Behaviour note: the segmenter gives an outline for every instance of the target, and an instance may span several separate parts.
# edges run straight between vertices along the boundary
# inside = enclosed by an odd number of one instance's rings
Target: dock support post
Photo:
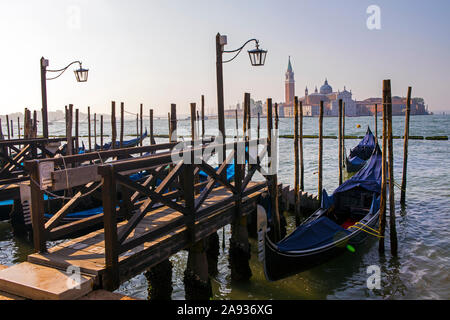
[[[388,98],[387,111],[388,119],[387,117],[388,125],[388,158],[389,156],[388,163],[389,179],[388,177],[389,185],[389,204],[390,220],[389,224],[390,228],[390,241],[391,253],[394,257],[397,256],[398,247],[395,216],[395,205],[394,182],[394,173],[393,142],[392,117],[391,87],[390,80],[388,80]]]
[[[105,272],[104,285],[105,289],[112,291],[118,288],[120,283],[119,278],[118,253],[117,225],[116,208],[116,183],[112,166],[111,165],[104,168],[105,172],[101,174],[103,175],[102,199],[104,211],[104,230],[105,252],[106,274]]]
[[[7,132],[8,140],[12,139],[11,138],[10,128],[9,115],[6,115]]]
[[[405,115],[405,127],[404,140],[404,144],[403,169],[402,178],[401,193],[401,197],[400,202],[403,207],[405,205],[406,195],[407,170],[408,151],[409,129],[410,112],[411,98],[411,92],[412,88],[408,86],[407,99]]]
[[[26,164],[27,168],[30,173],[30,177],[31,183],[30,182],[31,204],[31,216],[33,231],[33,235],[34,251],[37,253],[42,252],[46,252],[46,246],[44,224],[44,209],[43,192],[37,184],[40,180],[39,174],[38,161],[34,160]]]
[[[298,98],[296,95],[294,98],[294,118],[295,116],[294,125],[294,182],[294,206],[295,220],[297,227],[300,223],[300,196],[299,191],[300,193],[299,186],[299,135],[298,129],[299,124],[298,103]]]
[[[342,152],[344,158],[346,156],[345,145],[345,114],[346,116],[345,107],[345,102],[343,102],[342,115],[343,113],[342,120]]]
[[[220,249],[219,238],[217,231],[213,233],[207,238],[207,246],[206,251],[208,263],[208,271],[210,276],[216,276],[218,272],[218,257],[220,253]]]
[[[323,149],[323,102],[321,99],[320,103],[319,116],[319,145],[318,166],[318,198],[320,204],[322,200],[322,169]]]
[[[167,259],[152,267],[145,273],[148,283],[148,300],[171,300],[172,290],[173,292],[172,281],[172,272],[173,266],[170,260]]]
[[[202,239],[189,248],[187,266],[184,274],[185,296],[186,300],[209,300],[212,296],[212,291],[211,284],[208,272],[208,265],[205,247],[205,240]]]
[[[380,204],[379,227],[380,230],[379,251],[380,254],[384,254],[385,250],[384,241],[386,218],[386,174],[387,170],[386,166],[387,144],[387,100],[388,84],[386,80],[383,80],[383,103],[382,107],[383,121],[382,149],[382,180],[381,187]]]
[[[338,140],[338,144],[339,172],[339,184],[340,186],[343,182],[343,172],[342,168],[343,162],[343,158],[342,139],[342,99],[339,99],[339,107],[338,111],[339,115],[338,123],[339,127],[338,134],[339,135]]]

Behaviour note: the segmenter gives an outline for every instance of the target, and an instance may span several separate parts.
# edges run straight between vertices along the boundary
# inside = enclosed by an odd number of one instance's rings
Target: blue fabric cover
[[[71,218],[84,218],[96,215],[97,214],[103,213],[103,207],[101,206],[99,207],[98,207],[82,211],[70,213],[66,215],[66,217]],[[46,213],[45,212],[45,216],[46,218],[50,218],[54,215]]]
[[[355,166],[359,166],[365,162],[367,160],[364,160],[358,157],[359,156],[353,156],[355,157],[348,158],[348,160],[351,164]]]
[[[136,146],[139,141],[147,137],[147,130],[146,128],[144,135],[143,133],[142,137],[137,138],[126,141],[123,141],[123,148]],[[108,142],[110,143],[105,143],[103,146],[103,150],[107,150],[111,149],[112,143],[113,142]],[[115,146],[115,148],[120,148],[120,141],[116,141]],[[95,150],[100,150],[101,148],[100,146],[96,144],[95,146]]]
[[[366,165],[351,178],[338,187],[334,192],[333,195],[349,190],[356,187],[360,187],[375,193],[380,194],[381,190],[381,183],[382,157],[381,150],[377,144],[371,158],[367,161]]]
[[[350,233],[351,232],[338,225],[330,219],[326,217],[321,217],[304,225],[300,225],[297,229],[284,239],[277,244],[279,251],[292,251],[305,250],[319,247],[331,243],[340,238]]]
[[[359,142],[359,144],[350,151],[349,158],[348,160],[353,164],[357,165],[358,159],[354,158],[356,157],[363,161],[367,160],[371,155],[373,151],[376,144],[376,140],[370,129],[370,127],[368,127],[366,134],[363,139]],[[352,162],[355,161],[355,163]]]
[[[334,203],[334,199],[333,195],[329,196],[328,195],[325,189],[322,190],[322,195],[321,208],[326,209],[330,208]]]

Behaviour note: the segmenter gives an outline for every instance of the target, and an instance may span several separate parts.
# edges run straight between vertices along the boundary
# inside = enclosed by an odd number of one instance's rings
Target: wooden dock
[[[216,146],[216,150],[232,147],[231,152],[218,168],[213,168],[206,162],[210,156],[202,153],[209,146],[205,144],[185,150],[176,151],[182,160],[173,161],[173,153],[162,152],[140,157],[120,159],[117,154],[123,155],[142,152],[143,147],[105,151],[110,156],[115,155],[110,162],[99,161],[92,163],[93,154],[76,155],[59,158],[28,161],[25,166],[30,173],[31,205],[35,253],[28,256],[28,261],[0,271],[0,290],[10,295],[32,299],[78,299],[98,289],[115,290],[123,282],[162,262],[180,250],[188,249],[226,225],[238,221],[254,210],[261,194],[268,192],[269,177],[261,181],[252,181],[253,175],[259,170],[262,174],[261,162],[267,151],[253,153],[249,140]],[[43,196],[47,189],[55,192],[65,185],[67,189],[80,188],[85,191],[100,179],[101,195],[103,202],[103,213],[71,223],[64,223],[63,218],[69,213],[73,201],[82,199],[81,190],[47,222],[44,218]],[[103,223],[103,228],[75,238],[61,242],[47,249],[47,241],[55,237],[60,237],[92,225],[92,220]],[[52,166],[53,171],[44,173],[51,178],[41,179],[43,172],[40,165],[49,161],[56,165],[61,163],[79,165],[72,168]],[[70,288],[66,284],[74,268],[81,273],[79,288]],[[144,181],[136,182],[129,178],[132,174],[143,171],[150,173]],[[227,179],[225,169],[233,163],[234,168],[233,182]],[[200,182],[199,175],[201,171],[207,174],[207,179]],[[116,218],[119,214],[127,218],[120,221]],[[174,146],[165,144],[160,150]],[[159,185],[154,185],[158,177],[161,181]],[[122,201],[116,196],[119,189]],[[59,181],[62,176],[65,180],[64,185]],[[101,152],[94,156],[103,158]],[[46,181],[44,186],[38,182]],[[165,168],[171,168],[163,174]]]

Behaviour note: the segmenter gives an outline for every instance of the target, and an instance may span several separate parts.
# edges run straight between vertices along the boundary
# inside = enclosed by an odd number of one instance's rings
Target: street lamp
[[[61,76],[70,66],[74,64],[78,64],[79,68],[74,71],[77,82],[86,82],[88,78],[88,69],[83,69],[81,61],[74,61],[69,64],[65,67],[61,69],[54,70],[46,69],[49,65],[49,60],[41,57],[40,61],[41,77],[42,106],[43,136],[48,139],[48,123],[47,102],[46,81],[55,79]],[[49,78],[46,77],[46,72],[59,73],[59,74],[53,77]]]
[[[256,39],[251,39],[245,42],[242,46],[235,50],[225,51],[224,47],[227,43],[227,36],[217,33],[216,38],[216,63],[217,85],[218,113],[218,122],[219,130],[222,135],[223,139],[225,139],[224,103],[223,82],[223,69],[222,64],[230,62],[235,59],[247,44],[251,42],[255,42],[256,48],[248,51],[249,56],[252,66],[263,66],[265,62],[267,51],[259,48],[259,41]],[[223,62],[223,53],[237,53],[230,59]],[[223,150],[222,155],[222,159],[218,158],[223,162],[225,158],[225,150]]]

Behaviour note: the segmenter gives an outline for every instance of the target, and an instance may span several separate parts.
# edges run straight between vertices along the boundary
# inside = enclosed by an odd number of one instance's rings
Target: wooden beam
[[[388,89],[390,86],[385,79],[383,82],[383,109],[382,107],[383,115],[383,120],[382,153],[382,181],[381,185],[380,206],[379,223],[380,229],[379,250],[379,254],[384,254],[385,250],[384,241],[385,230],[386,220],[386,187],[387,179],[386,174],[387,170],[386,166],[387,148],[387,106]]]
[[[323,148],[323,102],[321,99],[320,103],[319,116],[319,154],[318,159],[319,157],[318,164],[318,197],[319,203],[321,203],[322,197],[322,187],[323,189],[322,182],[322,168]]]
[[[342,99],[339,99],[339,107],[338,111],[339,115],[338,124],[339,129],[338,132],[338,153],[339,173],[339,184],[340,186],[343,182],[343,159],[342,138]]]
[[[408,86],[407,99],[405,114],[405,129],[404,136],[403,169],[402,178],[401,193],[401,197],[400,202],[403,206],[405,205],[406,197],[407,172],[408,151],[409,129],[410,114],[411,98],[411,92],[412,88]]]

